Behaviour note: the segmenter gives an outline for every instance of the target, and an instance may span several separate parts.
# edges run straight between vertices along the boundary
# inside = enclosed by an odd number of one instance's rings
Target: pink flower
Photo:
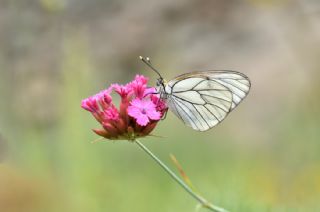
[[[94,97],[89,97],[89,98],[82,100],[81,107],[90,112],[96,112],[100,109],[99,108],[97,101],[95,101]]]
[[[161,116],[161,114],[160,112],[156,110],[156,105],[150,100],[146,100],[136,99],[132,101],[130,106],[128,108],[128,115],[136,119],[137,123],[142,126],[146,126],[150,121],[151,120],[160,120]]]
[[[160,115],[163,116],[164,114],[164,112],[165,114],[168,108],[165,101],[161,100],[159,97],[159,95],[155,95],[153,94],[149,96],[151,97],[150,98],[151,100],[156,106],[157,111],[161,111],[162,114]]]
[[[125,85],[126,86],[117,84],[112,84],[111,86],[121,97],[122,98],[126,98],[132,90],[129,86]]]
[[[119,117],[119,113],[118,111],[112,103],[112,98],[110,95],[111,89],[107,89],[100,92],[86,99],[82,100],[81,107],[88,111],[92,113],[95,118],[100,122],[102,123],[106,120],[117,120]]]
[[[81,107],[91,112],[96,112],[100,111],[100,106],[102,109],[107,108],[108,108],[112,100],[112,98],[110,95],[111,90],[110,89],[104,90],[95,95],[83,100],[82,99]]]
[[[148,78],[145,77],[141,75],[136,75],[135,79],[130,83],[128,85],[133,91],[136,97],[139,98],[143,98],[147,87]]]
[[[156,89],[153,87],[147,87],[148,78],[138,74],[133,81],[125,85],[113,84],[107,89],[100,92],[86,99],[82,100],[81,107],[90,112],[102,126],[102,128],[92,130],[97,134],[108,139],[118,140],[120,139],[133,140],[136,138],[146,136],[155,128],[157,123],[164,114],[167,109],[166,102],[160,99],[158,94],[155,94]],[[113,90],[121,97],[121,101],[119,109],[113,104],[111,94]]]
[[[104,111],[105,119],[108,120],[118,120],[119,118],[119,113],[117,109],[113,104],[111,107]]]
[[[149,78],[144,77],[146,76],[140,75],[136,75],[135,78],[134,82],[135,82],[147,85],[148,79]]]

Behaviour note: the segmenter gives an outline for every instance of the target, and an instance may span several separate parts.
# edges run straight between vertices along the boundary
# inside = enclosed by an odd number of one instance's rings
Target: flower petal
[[[139,125],[141,126],[145,126],[149,123],[149,119],[147,115],[141,114],[136,120]]]
[[[135,78],[134,82],[141,83],[141,84],[145,84],[146,85],[148,81],[148,78],[142,75],[136,75]]]
[[[133,106],[129,106],[127,110],[128,111],[128,115],[132,117],[137,119],[140,115],[144,115],[140,112],[142,111],[137,107]]]
[[[155,120],[160,120],[161,116],[161,113],[157,111],[154,109],[152,110],[148,110],[147,109],[146,114],[150,119]]]
[[[113,104],[112,106],[104,111],[105,118],[108,120],[119,120],[119,113],[115,106]]]

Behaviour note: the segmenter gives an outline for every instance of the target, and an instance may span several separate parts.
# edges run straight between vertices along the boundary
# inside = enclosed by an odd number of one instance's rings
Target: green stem
[[[181,186],[194,198],[204,207],[212,211],[219,212],[226,212],[228,211],[220,207],[214,205],[209,202],[204,198],[198,194],[193,191],[192,190],[187,184],[183,181],[166,165],[155,155],[145,146],[139,141],[135,139],[135,143],[137,143],[141,149],[142,149],[168,173],[177,183]]]

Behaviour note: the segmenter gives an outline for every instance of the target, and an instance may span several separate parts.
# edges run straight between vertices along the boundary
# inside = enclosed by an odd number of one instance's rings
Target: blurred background
[[[0,212],[75,211],[79,212],[132,211],[151,211],[160,212],[195,211],[196,202],[176,184],[143,152],[136,145],[126,142],[103,142],[91,144],[98,137],[90,130],[99,126],[89,113],[80,108],[81,100],[107,87],[112,83],[125,83],[132,80],[137,73],[150,77],[150,84],[154,85],[157,76],[138,60],[138,55],[151,56],[155,65],[167,79],[192,70],[227,69],[240,71],[249,76],[252,82],[252,89],[246,100],[220,125],[205,133],[196,132],[187,127],[170,112],[153,133],[164,138],[147,137],[141,141],[175,170],[169,158],[170,152],[176,156],[195,185],[203,195],[214,203],[232,211],[320,211],[320,131],[319,127],[320,3],[316,0],[247,0],[243,1],[203,0],[177,1],[135,0],[0,0],[0,208]]]

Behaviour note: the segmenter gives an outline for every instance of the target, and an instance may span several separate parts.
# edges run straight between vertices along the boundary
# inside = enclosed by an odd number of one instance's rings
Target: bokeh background
[[[154,133],[164,138],[147,137],[142,142],[174,169],[169,157],[170,152],[176,156],[195,185],[207,199],[231,211],[320,211],[320,114],[319,110],[320,48],[320,3],[316,0],[248,0],[244,1],[202,0],[183,1],[157,0],[0,0],[0,208],[1,212],[73,211],[82,212],[93,211],[97,212],[148,211],[162,212],[195,211],[196,202],[176,184],[136,145],[126,142],[104,142],[91,144],[98,137],[90,130],[99,126],[89,113],[80,108],[81,100],[116,82],[127,83],[138,73],[150,77],[150,83],[154,84],[157,76],[139,61],[138,55],[151,56],[155,65],[167,79],[191,70],[224,69],[238,70],[249,76],[252,82],[252,88],[248,97],[222,124],[205,133],[192,131],[170,113],[158,126]]]

